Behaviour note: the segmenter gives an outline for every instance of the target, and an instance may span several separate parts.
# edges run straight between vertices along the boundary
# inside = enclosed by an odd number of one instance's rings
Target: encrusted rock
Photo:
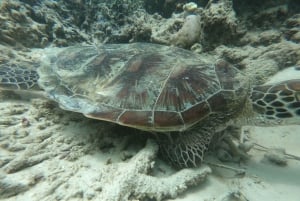
[[[190,2],[183,5],[183,10],[189,13],[191,13],[197,10],[198,7],[196,3],[192,2]]]
[[[158,146],[151,139],[143,149],[126,163],[110,164],[104,169],[102,171],[101,182],[106,184],[101,190],[100,200],[128,200],[133,198],[143,200],[147,198],[154,199],[159,201],[165,198],[175,198],[179,194],[186,190],[189,186],[193,186],[202,182],[211,171],[209,167],[204,165],[200,168],[194,169],[184,169],[168,177],[159,178],[149,175],[149,171],[154,165],[153,159],[156,157],[156,153],[158,150]]]
[[[235,43],[240,37],[244,35],[245,31],[242,25],[238,23],[238,18],[237,20],[236,14],[233,8],[232,1],[230,0],[221,0],[214,3],[214,1],[210,1],[206,9],[204,9],[203,19],[204,23],[202,43],[205,49],[211,49],[221,44]]]
[[[202,28],[201,23],[201,19],[199,15],[188,15],[185,19],[185,20],[180,30],[171,37],[171,43],[175,45],[180,47],[187,48],[189,47],[200,40],[201,36]]]
[[[287,39],[293,41],[297,43],[300,43],[300,14],[295,14],[290,18],[286,20],[285,25],[284,31],[284,35],[286,38]]]

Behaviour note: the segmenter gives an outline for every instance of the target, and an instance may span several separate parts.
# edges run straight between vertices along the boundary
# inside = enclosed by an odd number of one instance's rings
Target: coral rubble
[[[202,59],[213,62],[220,58],[225,59],[243,71],[250,77],[252,84],[259,84],[278,71],[292,65],[300,65],[300,3],[296,1],[280,0],[263,0],[259,1],[245,0],[202,0],[198,1],[170,0],[75,0],[58,1],[44,0],[1,0],[0,5],[0,67],[12,63],[37,67],[33,60],[32,48],[42,48],[50,46],[67,46],[77,44],[148,42],[179,46],[197,52]],[[136,142],[134,150],[127,150],[127,134],[135,131],[115,130],[115,125],[87,119],[77,114],[65,112],[49,101],[33,100],[29,103],[20,100],[12,102],[11,99],[19,99],[19,95],[0,91],[0,199],[63,200],[158,200],[169,198],[175,198],[189,187],[201,183],[210,172],[210,168],[206,166],[196,169],[185,169],[170,175],[165,174],[160,178],[153,174],[153,169],[157,168],[157,145],[150,140],[145,145],[143,140]]]
[[[147,146],[126,163],[112,164],[103,169],[103,177],[101,177],[100,181],[107,184],[102,189],[101,200],[128,200],[133,198],[141,200],[148,199],[162,200],[164,198],[175,198],[189,187],[198,184],[203,181],[210,172],[210,167],[204,166],[198,169],[188,169],[182,170],[168,177],[158,178],[147,174],[153,164],[153,159],[158,149],[157,145],[150,141],[148,141]]]

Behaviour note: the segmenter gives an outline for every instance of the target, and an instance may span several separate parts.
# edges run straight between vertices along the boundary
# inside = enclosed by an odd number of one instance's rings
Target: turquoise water
[[[0,5],[0,200],[101,200],[105,201],[150,200],[295,200],[299,198],[300,164],[299,159],[300,101],[300,3],[291,0],[275,1],[222,0],[216,1],[192,1],[106,0],[46,1],[16,0],[4,1]]]

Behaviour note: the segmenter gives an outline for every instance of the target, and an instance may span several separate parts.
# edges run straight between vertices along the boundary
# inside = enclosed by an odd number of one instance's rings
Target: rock
[[[191,46],[195,43],[199,41],[201,37],[202,28],[201,23],[201,19],[199,15],[188,15],[185,19],[185,20],[180,30],[171,37],[171,43],[174,45],[185,48],[189,48]]]
[[[101,193],[100,200],[122,200],[137,199],[141,200],[150,199],[154,199],[159,201],[165,198],[174,198],[184,191],[190,186],[193,186],[204,181],[206,177],[211,171],[209,167],[204,165],[200,168],[192,169],[183,169],[168,177],[159,178],[149,175],[149,171],[153,168],[154,162],[153,160],[156,156],[158,149],[158,145],[149,139],[145,147],[126,163],[110,164],[102,170],[101,183],[107,184],[102,188]]]
[[[192,13],[196,11],[198,7],[196,3],[192,2],[190,2],[183,5],[183,10],[188,13]]]
[[[279,166],[286,166],[288,161],[286,157],[286,154],[284,149],[272,149],[270,150],[264,155],[265,159]]]
[[[284,30],[284,35],[287,40],[290,40],[297,43],[300,43],[300,14],[296,14],[286,20]]]
[[[210,50],[221,44],[233,43],[237,41],[244,35],[246,31],[243,26],[239,22],[236,16],[231,0],[222,0],[214,2],[215,1],[210,1],[206,7],[203,12],[203,22],[204,20],[203,31],[202,44],[205,50]]]

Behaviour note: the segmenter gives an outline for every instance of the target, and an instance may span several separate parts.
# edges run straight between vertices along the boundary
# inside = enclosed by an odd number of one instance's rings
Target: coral
[[[190,13],[182,12],[182,5],[187,1],[171,1],[172,7],[161,7],[163,1],[146,1],[152,5],[160,5],[151,10],[152,15],[143,10],[143,1],[125,0],[88,0],[44,1],[22,0],[2,0],[0,11],[0,66],[12,62],[34,65],[28,48],[37,47],[42,48],[49,45],[56,46],[65,46],[81,43],[112,43],[141,41],[180,45],[194,50],[198,46],[202,53],[199,57],[212,62],[221,57],[243,70],[253,84],[260,84],[280,69],[300,63],[299,30],[299,2],[286,0],[274,1],[229,0],[209,1],[197,0],[198,8],[193,11],[194,16],[200,16],[202,27],[200,33],[192,33],[196,37],[192,42],[188,40],[178,43],[171,38],[182,33]],[[29,103],[9,101],[20,97],[14,94],[1,91],[0,96],[0,156],[0,199],[4,198],[22,200],[99,200],[119,198],[148,200],[174,198],[190,186],[201,182],[210,171],[207,166],[197,169],[184,169],[172,175],[164,172],[166,168],[156,158],[157,146],[150,140],[144,148],[144,141],[126,140],[127,134],[134,132],[111,124],[87,119],[78,114],[60,110],[56,105],[48,101],[34,100]],[[14,50],[22,48],[23,52]],[[208,189],[215,188],[210,185]]]
[[[14,181],[10,181],[6,179],[2,179],[0,176],[1,179],[0,184],[0,199],[2,199],[10,197],[26,191],[30,188],[30,185],[27,183],[15,183]]]
[[[198,15],[188,15],[185,19],[185,21],[182,26],[180,30],[172,36],[171,37],[171,43],[177,46],[185,48],[189,48],[192,45],[200,40],[202,31],[201,20],[200,16]]]
[[[157,1],[149,0],[145,0],[144,6],[147,12],[151,13],[152,14],[157,13],[166,18],[169,18],[172,14],[173,12],[180,11],[183,4],[187,2],[186,0],[171,0],[173,1],[165,0],[155,0]]]
[[[300,14],[296,14],[286,20],[284,30],[284,35],[287,40],[290,40],[297,43],[300,43]]]
[[[171,44],[189,49],[196,44],[200,44],[200,48],[206,51],[213,49],[219,45],[237,42],[245,33],[243,26],[239,23],[234,11],[231,0],[222,0],[218,1],[209,1],[205,8],[195,8],[195,3],[194,5],[192,14],[186,11],[183,13],[175,15],[168,19],[163,19],[158,23],[159,28],[152,28],[152,40],[156,42],[167,44]]]
[[[192,2],[188,3],[183,5],[183,9],[185,12],[192,13],[196,11],[198,7],[196,3]]]
[[[143,149],[126,163],[112,164],[107,167],[103,170],[104,174],[100,181],[107,184],[102,189],[101,200],[126,200],[134,198],[143,200],[147,198],[158,200],[162,200],[164,198],[175,198],[179,194],[186,190],[190,186],[195,185],[203,181],[210,172],[210,168],[204,166],[198,169],[184,169],[168,177],[159,178],[148,175],[148,173],[154,164],[153,160],[159,147],[152,141],[150,139],[144,149]]]
[[[259,3],[247,2],[247,4],[242,1],[236,0],[229,0],[209,1],[203,0],[192,3],[184,4],[191,1],[180,0],[172,1],[166,1],[162,0],[156,1],[140,1],[128,0],[124,1],[118,0],[111,1],[105,0],[99,2],[95,0],[57,1],[5,0],[1,3],[0,14],[0,44],[21,48],[44,47],[49,45],[60,46],[65,46],[77,43],[121,43],[142,41],[143,42],[154,42],[166,44],[173,44],[188,48],[196,44],[203,46],[204,51],[212,49],[221,44],[227,44],[234,43],[239,44],[241,36],[245,33],[245,28],[262,27],[265,29],[272,26],[278,27],[290,16],[298,12],[297,7],[298,3],[293,3],[283,0],[278,3],[263,1]],[[297,41],[300,35],[295,31],[296,27],[289,29],[291,22],[287,24],[286,38]],[[199,31],[195,18],[185,16],[190,13],[200,16],[203,27]],[[197,25],[194,29],[189,32],[184,31],[185,27],[192,22]],[[254,13],[247,7],[249,4],[256,11],[258,8],[259,12]],[[177,37],[186,39],[175,43]],[[273,20],[279,22],[274,25]],[[185,32],[189,35],[183,36]],[[246,43],[240,43],[242,45]]]
[[[1,43],[4,44],[13,46],[18,45],[22,45],[26,47],[30,47],[32,45],[38,47],[44,47],[47,42],[46,28],[45,24],[38,23],[28,16],[33,10],[29,7],[17,1],[3,1],[0,8],[1,12],[0,19],[0,27],[1,31],[0,38]]]
[[[17,0],[9,1],[6,0],[2,2],[0,10],[0,26],[1,30],[0,39],[1,43],[5,45],[24,47],[44,47],[50,43],[55,43],[58,45],[64,45],[66,40],[71,41],[82,41],[86,38],[82,33],[78,32],[71,17],[66,10],[55,2],[50,2],[46,1],[41,3],[36,2],[35,4],[31,3],[25,3]],[[69,16],[70,21],[66,20],[66,16]],[[55,8],[58,12],[53,12]]]
[[[129,42],[129,40],[139,40],[150,37],[149,33],[149,28],[143,26],[140,19],[138,25],[134,23],[140,18],[138,11],[141,8],[142,2],[129,0],[123,1],[119,0],[109,1],[91,1],[87,0],[69,1],[31,1],[13,0],[11,1],[5,0],[1,3],[0,12],[0,44],[23,48],[25,47],[30,48],[42,48],[51,44],[57,46],[65,46],[82,42],[94,43],[113,42]],[[133,29],[139,27],[139,30]]]
[[[248,28],[254,28],[254,27],[258,28],[258,27],[262,29],[277,28],[282,26],[282,22],[291,14],[299,12],[300,11],[293,11],[290,6],[292,1],[285,0],[271,1],[264,0],[260,1],[243,0],[234,0],[233,5],[234,9],[238,16]],[[299,4],[294,6],[299,8],[299,5]]]
[[[239,44],[250,44],[254,46],[260,46],[262,45],[267,46],[272,44],[281,42],[281,33],[277,30],[267,30],[260,33],[256,33],[250,32],[247,33],[240,39]]]
[[[98,11],[89,19],[87,24],[91,32],[94,36],[94,38],[100,42],[116,43],[120,43],[149,40],[151,33],[151,29],[145,25],[145,18],[149,18],[151,16],[143,17],[147,14],[142,11],[142,1],[126,0],[115,0],[113,1],[106,1],[103,3],[98,3],[91,8],[98,7]]]
[[[78,114],[59,110],[55,105],[48,101],[36,99],[31,103],[14,104],[7,102],[0,104],[0,113],[7,117],[0,122],[1,129],[0,134],[0,148],[1,152],[0,165],[0,198],[9,198],[24,199],[29,195],[31,200],[38,200],[45,199],[52,200],[59,199],[63,200],[82,199],[104,200],[108,201],[138,199],[144,200],[149,199],[161,200],[165,198],[175,198],[189,187],[201,183],[211,171],[209,167],[205,166],[195,169],[185,169],[170,175],[160,172],[162,164],[156,164],[158,145],[151,140],[147,141],[146,146],[144,146],[145,141],[136,136],[130,137],[127,132],[133,134],[133,129],[120,128],[108,123],[88,119]],[[31,123],[27,126],[23,126],[23,118]],[[34,191],[40,191],[36,195]]]
[[[242,26],[242,24],[239,24],[234,11],[231,0],[220,0],[215,3],[212,1],[210,1],[204,10],[203,19],[204,23],[202,44],[204,49],[208,50],[212,49],[221,44],[235,43],[240,37],[244,35],[245,31]]]

